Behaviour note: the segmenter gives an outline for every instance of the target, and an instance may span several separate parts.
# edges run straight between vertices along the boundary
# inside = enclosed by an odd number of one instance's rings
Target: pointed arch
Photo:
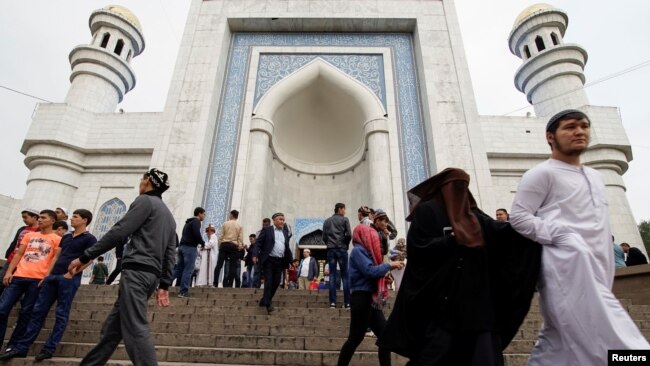
[[[535,43],[538,51],[540,52],[544,50],[545,50],[545,44],[543,39],[541,36],[537,36],[535,39]]]
[[[100,46],[100,47],[105,48],[107,47],[110,37],[110,33],[107,32],[103,34],[102,40]]]
[[[118,55],[118,56],[121,55],[124,45],[124,41],[121,39],[119,39],[116,44],[114,51],[114,53]]]
[[[110,229],[115,224],[123,217],[127,210],[127,206],[123,201],[116,197],[114,197],[101,205],[94,220],[95,224],[94,229],[92,233],[96,236],[99,241]],[[115,251],[113,250],[103,255],[104,261],[110,271],[115,266]],[[82,279],[86,284],[92,274],[93,264],[84,270]]]
[[[127,208],[124,202],[116,197],[105,202],[98,211],[95,221],[95,227],[93,231],[94,235],[99,239],[110,230],[113,225],[123,217],[126,212]]]
[[[320,175],[336,174],[352,168],[364,159],[368,135],[377,132],[388,132],[388,121],[383,104],[374,92],[365,85],[324,60],[318,57],[281,80],[267,91],[260,99],[253,112],[254,116],[251,122],[251,131],[262,131],[269,135],[274,156],[283,164],[298,172]],[[324,142],[337,138],[338,148],[334,150]]]
[[[320,78],[338,86],[349,94],[350,97],[354,98],[363,109],[366,120],[386,115],[385,110],[381,101],[367,86],[343,72],[331,64],[321,58],[317,58],[287,76],[272,87],[261,97],[254,111],[255,114],[267,117],[271,117],[281,104],[308,86],[312,84]]]
[[[559,45],[559,39],[556,33],[554,32],[551,33],[551,38],[553,45]]]

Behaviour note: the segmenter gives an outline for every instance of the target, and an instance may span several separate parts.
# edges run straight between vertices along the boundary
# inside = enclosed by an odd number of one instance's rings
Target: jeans
[[[348,261],[348,253],[346,249],[331,248],[331,249],[327,248],[327,259],[329,267],[330,278],[329,279],[329,303],[336,303],[337,291],[336,285],[338,276],[337,263],[340,268],[344,294],[344,303],[349,305],[350,301],[349,281],[347,273]]]
[[[12,345],[23,337],[25,331],[35,303],[38,297],[39,289],[38,284],[41,280],[21,277],[13,277],[11,283],[4,291],[0,297],[0,343],[4,341],[8,320],[9,314],[15,304],[19,301],[22,295],[20,314],[13,333],[8,345]]]
[[[249,287],[252,288],[260,288],[261,284],[260,283],[260,265],[258,264],[251,264],[246,266],[248,274],[249,282]]]
[[[194,271],[197,254],[197,248],[193,246],[185,245],[181,245],[178,252],[179,256],[178,271],[182,273],[181,282],[180,293],[187,294],[191,283],[191,279],[193,271]]]
[[[51,275],[46,278],[43,283],[26,330],[24,336],[17,340],[13,347],[20,353],[25,355],[28,351],[30,346],[34,342],[42,328],[49,311],[54,302],[57,302],[56,308],[55,323],[53,327],[52,332],[43,347],[44,351],[53,354],[62,338],[68,323],[70,311],[74,298],[81,281],[81,276],[79,275],[71,279],[65,278],[64,275]]]
[[[346,366],[348,365],[358,346],[363,340],[368,327],[379,337],[385,328],[386,321],[382,310],[376,309],[372,306],[372,293],[367,291],[355,291],[351,296],[351,313],[349,335],[340,352],[338,362],[338,366]],[[384,366],[391,366],[391,355],[389,350],[378,348],[379,365]]]

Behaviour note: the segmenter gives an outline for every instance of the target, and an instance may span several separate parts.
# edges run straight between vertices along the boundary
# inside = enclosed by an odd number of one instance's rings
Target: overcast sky
[[[87,22],[91,12],[113,2],[92,0],[1,0],[0,5],[0,137],[0,152],[3,177],[0,181],[0,194],[22,198],[28,171],[23,162],[24,157],[19,151],[31,121],[31,115],[38,100],[4,89],[11,88],[53,102],[62,102],[68,90],[70,69],[68,54],[76,45],[88,43],[91,37]],[[634,159],[624,177],[632,210],[637,220],[650,219],[650,191],[647,187],[650,179],[650,84],[650,0],[625,0],[617,2],[598,0],[563,0],[549,3],[569,13],[569,25],[564,41],[582,45],[589,54],[586,70],[587,94],[592,105],[618,106],[633,149]],[[507,38],[515,18],[525,7],[535,2],[517,0],[482,1],[472,0],[455,0],[479,112],[485,115],[523,115],[530,110],[524,95],[516,90],[513,83],[514,72],[522,62],[508,51]],[[119,106],[127,112],[163,110],[190,2],[182,0],[167,0],[149,1],[122,0],[114,3],[125,6],[135,13],[142,24],[146,45],[144,52],[131,62],[137,77],[137,85]]]

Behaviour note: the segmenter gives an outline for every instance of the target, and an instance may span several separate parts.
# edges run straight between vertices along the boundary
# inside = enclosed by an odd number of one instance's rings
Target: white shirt
[[[285,244],[285,240],[284,233],[282,228],[278,228],[274,225],[274,229],[275,243],[270,255],[272,257],[284,258]]]
[[[308,257],[304,258],[301,264],[300,270],[299,277],[308,277],[309,274],[310,262],[312,258],[311,257]]]

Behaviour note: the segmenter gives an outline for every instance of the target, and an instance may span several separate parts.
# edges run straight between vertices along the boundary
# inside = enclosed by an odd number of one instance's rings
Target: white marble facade
[[[614,232],[618,239],[641,244],[621,177],[633,155],[616,109],[589,106],[582,89],[563,99],[548,99],[554,89],[580,87],[585,80],[575,62],[585,52],[578,45],[565,45],[562,40],[567,18],[562,11],[546,7],[526,9],[517,21],[510,39],[512,52],[523,58],[516,85],[534,102],[539,117],[478,116],[453,0],[353,0],[288,1],[284,0],[193,0],[164,111],[152,113],[114,113],[117,104],[136,83],[128,61],[144,50],[144,39],[135,16],[119,6],[101,12],[102,28],[92,26],[93,40],[79,52],[93,52],[109,72],[95,65],[75,77],[66,103],[39,106],[22,149],[31,172],[22,203],[0,197],[13,208],[0,211],[4,222],[18,223],[20,207],[82,207],[106,214],[101,230],[135,198],[139,176],[151,165],[169,173],[172,187],[164,196],[180,227],[196,205],[208,209],[207,221],[219,227],[230,209],[239,209],[246,232],[256,232],[262,218],[282,210],[297,230],[316,230],[319,221],[331,215],[335,202],[345,202],[351,222],[356,223],[356,208],[362,204],[386,209],[403,237],[406,233],[406,190],[447,166],[465,169],[472,177],[471,189],[486,213],[510,205],[519,179],[525,171],[549,156],[543,130],[549,114],[566,107],[583,108],[594,120],[592,150],[585,156],[587,162],[605,175]],[[111,56],[112,42],[103,52],[100,37],[108,31],[124,38],[127,55]],[[531,50],[537,36],[545,37],[547,50]],[[562,61],[572,70],[563,78]],[[8,243],[11,230],[4,234],[2,244]],[[84,101],[82,97],[95,95],[96,101]],[[545,27],[546,18],[553,20],[553,27]]]

